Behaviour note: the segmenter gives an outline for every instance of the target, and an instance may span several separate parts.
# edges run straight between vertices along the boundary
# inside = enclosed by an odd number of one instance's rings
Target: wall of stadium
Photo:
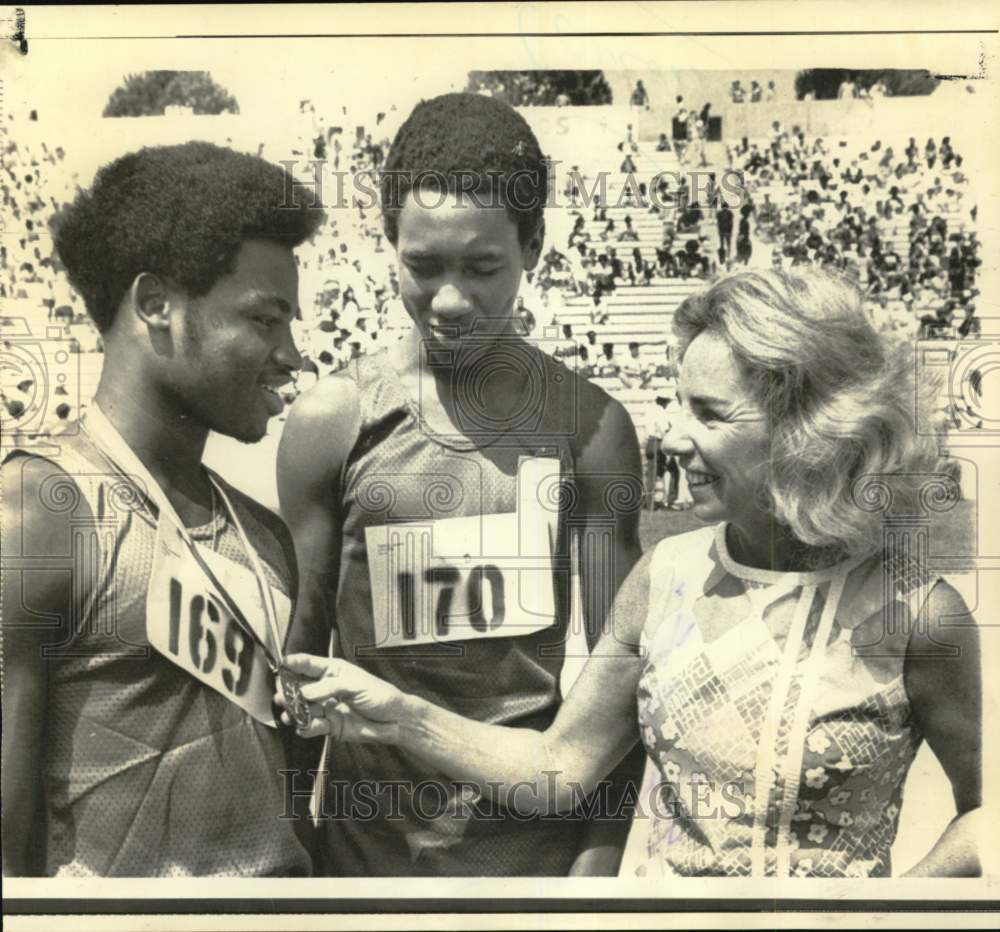
[[[712,102],[712,114],[722,118],[723,140],[732,141],[745,137],[767,137],[774,121],[780,121],[783,127],[799,126],[807,135],[820,136],[880,138],[888,144],[914,136],[922,143],[930,136],[954,135],[956,124],[956,108],[976,107],[983,103],[982,95],[975,94],[975,83],[941,84],[935,93],[929,96],[850,100],[796,101],[791,94],[772,103],[734,104],[726,97]],[[662,132],[670,133],[671,121],[676,109],[674,100],[659,102],[654,97],[650,111],[636,111],[641,139],[654,140]]]

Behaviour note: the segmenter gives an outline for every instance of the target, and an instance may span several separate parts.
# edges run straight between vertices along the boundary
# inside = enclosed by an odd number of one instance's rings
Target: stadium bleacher
[[[947,167],[939,157],[932,169],[923,146],[915,159],[904,155],[905,140],[837,137],[818,139],[777,129],[773,136],[711,143],[706,149],[708,166],[697,170],[716,174],[732,169],[742,172],[753,213],[751,267],[816,260],[831,263],[866,286],[878,321],[910,338],[937,336],[950,341],[977,333],[965,318],[974,318],[976,241],[974,206],[966,202],[967,183],[954,152]],[[657,208],[653,190],[658,176],[670,179],[665,193],[677,198],[676,182],[693,168],[673,150],[657,152],[655,127],[634,135],[631,124],[624,140],[606,136],[562,166],[555,183],[564,196],[547,211],[548,249],[562,258],[526,277],[520,296],[539,324],[532,335],[569,365],[580,365],[579,354],[565,351],[568,341],[589,346],[587,363],[594,379],[627,407],[643,440],[645,410],[659,393],[673,391],[663,366],[669,362],[672,317],[677,307],[709,277],[735,264],[732,255],[721,257],[714,210],[703,193],[693,213],[675,207]],[[11,443],[23,432],[44,435],[76,416],[97,387],[102,363],[101,343],[77,297],[54,261],[46,225],[51,215],[74,195],[78,179],[67,170],[73,160],[59,147],[32,145],[18,137],[9,115],[4,140],[4,206],[16,222],[31,221],[26,237],[3,237],[2,334],[47,334],[34,353],[73,353],[69,382],[43,393],[7,372],[0,390]],[[344,366],[352,355],[372,351],[401,337],[409,323],[375,209],[334,211],[314,241],[299,254],[303,317],[295,337],[320,376]],[[949,238],[935,246],[935,274],[909,288],[872,261],[871,245],[837,245],[837,224],[845,213],[857,212],[879,241],[878,255],[895,255],[908,268],[915,240],[930,218],[939,219]],[[362,131],[343,158],[354,172],[374,168],[390,143]],[[950,246],[970,268],[959,293]],[[29,419],[23,413],[29,395],[45,408]],[[862,180],[852,184],[834,176],[844,170],[861,172]],[[914,227],[911,210],[918,201],[926,221]],[[636,358],[629,374],[628,346],[639,344]],[[849,210],[837,207],[841,191],[846,191]],[[612,344],[611,358],[601,358],[605,344]],[[819,237],[823,248],[805,247]],[[660,262],[667,252],[680,261]],[[892,187],[897,201],[888,207]]]

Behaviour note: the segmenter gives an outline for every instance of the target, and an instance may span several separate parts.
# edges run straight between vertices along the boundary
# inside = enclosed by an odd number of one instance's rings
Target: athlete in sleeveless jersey
[[[461,641],[383,646],[373,623],[374,602],[387,599],[394,580],[371,572],[366,531],[414,522],[432,529],[429,539],[440,547],[441,522],[467,515],[475,519],[475,536],[483,540],[495,532],[496,515],[514,515],[518,507],[518,465],[526,457],[550,457],[566,481],[572,477],[573,453],[564,435],[535,432],[527,436],[497,435],[485,444],[456,436],[439,436],[420,424],[419,411],[383,352],[359,359],[350,369],[360,406],[360,429],[338,492],[343,523],[340,583],[335,614],[341,652],[365,668],[407,690],[433,696],[447,708],[479,720],[543,729],[551,721],[559,702],[558,684],[567,635],[565,610],[551,626],[520,636],[476,638],[473,629]],[[580,821],[518,821],[506,812],[478,809],[462,795],[462,788],[413,757],[389,747],[335,744],[329,767],[334,784],[324,804],[327,843],[338,873],[408,875],[566,875],[576,856],[584,824]],[[345,818],[351,811],[360,812],[361,784],[377,781],[381,818]],[[503,593],[491,586],[484,610],[493,624],[511,623]],[[549,385],[566,370],[544,354],[530,350]],[[459,575],[463,560],[437,566],[437,573]],[[389,813],[393,781],[398,781],[398,813]],[[482,550],[467,563],[490,565]],[[566,527],[558,521],[559,541],[565,551]],[[373,577],[387,588],[373,592]],[[407,481],[416,470],[424,481]],[[506,590],[508,604],[518,593]],[[415,791],[425,780],[435,785]]]
[[[401,298],[415,326],[389,350],[319,383],[295,402],[284,431],[278,459],[279,497],[295,540],[302,584],[287,650],[323,654],[333,633],[333,650],[379,676],[473,720],[544,729],[556,713],[571,610],[578,610],[593,644],[618,586],[639,554],[638,515],[641,492],[636,435],[626,410],[597,387],[544,354],[524,338],[512,314],[521,276],[536,265],[542,246],[546,167],[531,127],[504,102],[458,93],[419,104],[400,130],[387,160],[383,196],[383,224],[399,258]],[[521,819],[504,803],[480,805],[479,788],[457,786],[410,755],[385,747],[342,746],[333,741],[324,800],[312,800],[323,827],[330,872],[347,875],[526,876],[614,873],[628,821]],[[570,540],[581,541],[581,599],[569,605]],[[440,178],[433,190],[407,187],[426,170]],[[524,180],[517,192],[490,191],[489,181]],[[478,195],[458,190],[471,171]],[[318,749],[306,767],[317,769]]]
[[[97,391],[82,421],[56,437],[5,458],[1,475],[4,537],[2,593],[3,733],[3,861],[5,876],[307,875],[312,860],[285,808],[286,738],[274,718],[272,696],[296,586],[294,556],[281,521],[207,471],[201,462],[210,431],[254,444],[283,406],[278,390],[301,364],[290,330],[298,305],[298,273],[293,249],[313,234],[322,218],[309,197],[287,205],[288,173],[255,157],[201,142],[141,149],[104,167],[53,224],[55,249],[103,339],[104,362]]]
[[[94,569],[78,581],[74,622],[61,641],[50,644],[44,784],[47,876],[308,876],[311,860],[289,821],[281,819],[285,803],[279,772],[285,765],[281,736],[153,649],[147,637],[147,584],[152,570],[156,535],[156,508],[137,487],[110,474],[104,456],[86,431],[57,438],[61,452],[49,461],[55,468],[39,492],[50,506],[67,509],[79,543],[75,559]],[[274,514],[227,485],[226,490],[264,567],[269,585],[291,599],[295,596],[294,555],[288,530]],[[190,529],[191,537],[201,546],[250,570],[250,563],[231,521],[220,507],[211,523]],[[4,485],[5,496],[19,497],[18,467],[29,469],[29,455],[14,452]]]

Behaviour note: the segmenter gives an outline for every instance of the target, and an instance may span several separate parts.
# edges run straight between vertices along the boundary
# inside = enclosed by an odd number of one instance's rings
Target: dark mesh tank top
[[[153,560],[156,526],[131,485],[113,475],[86,434],[59,439],[61,453],[48,458],[67,473],[73,485],[63,478],[39,490],[49,507],[76,512],[85,501],[95,519],[78,527],[76,563],[92,567],[91,583],[79,589],[78,621],[66,642],[55,647],[49,677],[45,787],[47,822],[47,874],[55,876],[309,876],[312,862],[288,820],[283,820],[284,797],[281,770],[286,767],[281,736],[152,649],[146,637],[146,592]],[[223,484],[273,587],[293,600],[293,557],[289,534],[261,505]],[[193,539],[249,569],[250,565],[235,529],[222,508],[210,524],[189,530]]]
[[[556,436],[504,434],[481,446],[460,437],[442,438],[424,429],[414,403],[384,353],[360,358],[349,372],[358,384],[361,412],[360,435],[342,473],[340,498],[343,535],[336,620],[343,656],[403,689],[467,717],[493,723],[544,730],[551,722],[560,701],[558,681],[565,651],[566,625],[564,598],[557,593],[557,622],[544,630],[525,635],[406,646],[376,647],[366,530],[396,523],[513,513],[517,505],[517,470],[521,456],[558,456],[564,478],[572,474],[572,458],[567,440]],[[492,802],[468,797],[456,784],[399,749],[374,745],[334,744],[324,810],[332,872],[349,876],[523,876],[566,875],[575,857],[584,825],[578,821],[515,818]],[[566,532],[560,521],[556,550],[564,549]],[[552,363],[539,353],[539,366]]]

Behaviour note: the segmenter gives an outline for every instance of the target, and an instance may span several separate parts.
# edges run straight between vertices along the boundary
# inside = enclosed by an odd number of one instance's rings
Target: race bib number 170
[[[365,529],[372,595],[375,647],[397,647],[463,640],[530,635],[556,623],[552,558],[557,530],[557,509],[544,492],[545,484],[559,481],[559,460],[533,457],[522,462],[518,475],[518,507],[515,513],[481,515],[378,526]]]

